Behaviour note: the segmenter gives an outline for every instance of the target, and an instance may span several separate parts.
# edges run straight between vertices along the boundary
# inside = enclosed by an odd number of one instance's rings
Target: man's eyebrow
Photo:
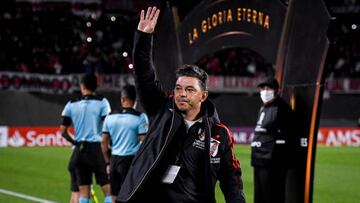
[[[186,88],[195,88],[195,86],[191,85],[186,85],[188,86],[184,86],[185,89]],[[177,87],[182,87],[184,87],[183,86],[179,84],[174,85]]]

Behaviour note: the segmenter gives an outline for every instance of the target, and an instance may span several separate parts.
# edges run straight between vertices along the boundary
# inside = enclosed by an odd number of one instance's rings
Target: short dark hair
[[[85,87],[87,89],[91,91],[95,91],[97,87],[97,79],[95,75],[93,74],[87,74],[83,76],[81,80],[81,85],[82,83]]]
[[[121,96],[125,98],[126,99],[130,99],[128,100],[135,101],[136,99],[136,89],[134,85],[126,85],[122,88],[121,95]]]
[[[182,76],[194,77],[198,79],[199,80],[199,84],[202,90],[207,90],[207,84],[208,74],[203,70],[197,66],[195,65],[183,65],[181,68],[176,71],[176,79],[177,79]]]

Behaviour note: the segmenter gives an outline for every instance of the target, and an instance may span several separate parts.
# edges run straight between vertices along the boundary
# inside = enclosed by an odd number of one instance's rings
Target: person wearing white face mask
[[[255,135],[251,145],[251,163],[254,169],[254,203],[281,203],[285,202],[285,185],[289,156],[288,143],[289,137],[293,135],[291,127],[293,124],[293,114],[290,107],[278,94],[279,84],[275,78],[271,77],[262,82],[258,86],[260,89],[260,96],[263,104],[259,111],[258,118],[255,129]]]
[[[275,97],[275,90],[266,86],[265,85],[262,89],[261,87],[260,95],[262,100],[264,104],[271,102]]]

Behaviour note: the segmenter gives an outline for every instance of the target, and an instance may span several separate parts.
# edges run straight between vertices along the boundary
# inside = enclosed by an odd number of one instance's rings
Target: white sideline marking
[[[45,203],[55,203],[55,202],[44,199],[39,198],[23,194],[7,190],[5,190],[0,188],[0,193],[1,193],[17,197],[29,200],[36,202]]]

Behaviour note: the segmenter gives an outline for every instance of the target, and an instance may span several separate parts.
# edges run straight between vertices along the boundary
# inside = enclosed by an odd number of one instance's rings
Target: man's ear
[[[208,91],[203,91],[202,94],[201,102],[204,102],[208,97]]]

